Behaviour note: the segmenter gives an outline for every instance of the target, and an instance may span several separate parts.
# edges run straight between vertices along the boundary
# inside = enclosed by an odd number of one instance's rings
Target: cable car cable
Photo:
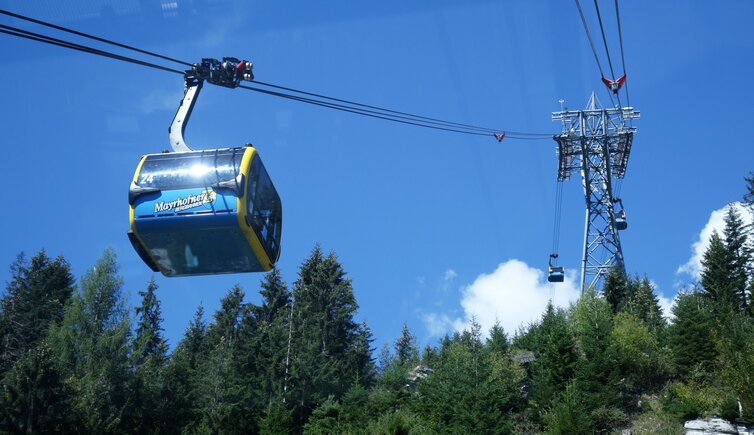
[[[2,33],[48,44],[58,46],[114,59],[160,70],[179,74],[183,74],[182,71],[143,61],[136,59],[107,52],[97,49],[39,34],[10,26],[0,24],[0,33]]]
[[[451,127],[449,131],[453,131],[457,129],[483,131],[489,133],[496,133],[502,130],[486,127],[482,127],[418,115],[332,97],[264,82],[256,82],[261,85],[303,94],[348,104],[377,110],[381,112],[387,112],[386,116],[392,117],[396,114],[415,119],[419,123],[426,124],[426,123]],[[0,13],[9,16],[91,39],[152,56],[187,66],[193,66],[193,64],[163,55],[82,32],[0,9]],[[524,135],[534,138],[548,138],[552,135],[548,133],[507,132],[509,137],[522,140]],[[89,47],[89,49],[98,51],[79,50],[117,59],[129,61],[126,57],[120,58],[106,55],[106,52]],[[42,35],[36,34],[36,36],[68,44],[72,44],[82,48],[86,47]],[[323,107],[335,108],[325,104]],[[171,72],[177,71],[167,68]],[[35,41],[39,39],[29,38]],[[21,29],[14,29],[21,32]],[[139,63],[140,61],[131,63]],[[157,69],[165,69],[161,67]]]
[[[612,78],[615,78],[615,74],[613,68],[610,54],[607,43],[603,25],[599,8],[597,0],[594,0],[595,9],[597,14],[598,21],[601,33],[602,38],[606,53],[608,62],[608,65],[610,69]]]
[[[159,54],[110,40],[61,26],[11,12],[6,10],[0,9],[0,14],[9,16],[37,24],[73,34],[102,42],[138,52],[166,60],[178,63],[189,67],[193,64]]]
[[[460,130],[452,128],[456,123],[449,123],[445,121],[438,122],[434,121],[420,121],[424,124],[410,121],[417,121],[416,117],[395,115],[389,115],[379,111],[351,107],[346,105],[321,101],[303,97],[266,90],[246,85],[241,85],[238,87],[257,92],[281,97],[331,108],[378,118],[383,119],[406,123],[411,125],[430,126],[428,124],[444,126],[436,128],[447,131],[476,133],[483,136],[488,136],[499,130],[490,130],[473,127]],[[349,103],[365,107],[375,107],[362,104],[347,102]],[[346,101],[328,97],[322,97],[336,101]],[[297,91],[305,94],[312,95],[312,93]],[[389,111],[395,113],[402,113],[404,112]],[[399,120],[406,120],[405,122]],[[263,83],[259,84],[268,85]]]
[[[615,7],[617,20],[617,24],[619,39],[623,72],[623,75],[626,76],[626,69],[624,51],[623,45],[621,24],[619,8],[618,4],[618,0],[615,0]],[[628,88],[628,81],[626,81],[624,85],[625,86],[625,90],[627,102],[627,106],[631,108],[630,99]]]
[[[312,99],[262,89],[245,85],[239,85],[238,87],[244,89],[265,94],[324,107],[346,112],[405,124],[428,128],[474,135],[484,136],[488,136],[491,134],[473,131],[461,130],[442,127],[430,125],[383,116],[357,109],[351,108],[333,103],[324,102]]]
[[[554,219],[553,228],[553,240],[552,253],[557,255],[559,248],[560,230],[561,226],[562,208],[562,203],[563,183],[559,179],[556,183],[556,194]]]
[[[337,110],[361,115],[395,122],[427,128],[473,135],[488,136],[491,134],[475,131],[461,130],[452,128],[433,125],[424,124],[405,119],[405,117],[395,117],[384,116],[378,112],[354,108],[339,104],[327,102],[263,89],[245,85],[238,85],[239,88],[274,96],[315,105],[329,108]],[[511,138],[525,140],[539,140],[545,138],[536,137],[518,136],[508,134]]]
[[[84,46],[28,31],[0,24],[0,33],[6,34],[84,52],[153,68],[182,75],[182,71],[169,68],[143,61],[107,52],[90,47]],[[329,103],[292,95],[241,85],[240,88],[302,102],[356,114],[416,126],[466,134],[485,136],[489,136],[489,133],[485,133],[440,127],[402,120],[367,112],[362,109],[352,109],[345,106]],[[515,139],[535,140],[540,138],[525,137],[519,138],[511,135]]]
[[[443,120],[435,118],[427,117],[389,109],[385,108],[327,96],[300,90],[292,88],[254,80],[254,83],[265,86],[325,99],[378,110],[380,111],[403,115],[429,121],[434,121],[452,126],[465,127],[476,130],[488,132],[488,133],[499,132],[500,130],[487,127],[483,127]],[[533,136],[550,137],[553,135],[546,133],[533,133],[506,131],[507,136]]]
[[[616,76],[615,75],[611,60],[610,52],[608,46],[601,17],[601,15],[597,0],[594,0],[595,9],[597,14],[598,21],[603,42],[605,50],[607,57],[608,63],[611,73],[611,78],[614,80]],[[615,94],[618,101],[619,106],[622,107],[622,105],[618,91],[616,91]]]
[[[494,135],[494,130],[441,120],[430,121],[431,118],[416,115],[400,116],[389,113],[385,113],[339,104],[246,86],[239,86],[246,89],[266,94],[342,111],[400,123],[405,124],[445,131],[484,136]],[[182,71],[121,55],[59,39],[22,29],[0,24],[0,32],[9,35],[93,54],[177,74],[184,74]],[[551,134],[539,133],[510,132],[508,136],[515,139],[534,140],[549,138]],[[368,105],[342,100],[355,105],[368,107]],[[406,113],[378,108],[377,109],[394,113]],[[331,97],[320,96],[335,101],[339,100]],[[290,88],[295,92],[305,93],[300,91]],[[167,58],[172,61],[181,62],[174,59]],[[130,50],[134,48],[127,46]]]
[[[599,70],[601,77],[604,77],[605,75],[598,56],[589,28],[579,1],[580,0],[575,0],[576,5],[581,18],[590,46]],[[612,94],[608,89],[608,94],[610,98],[612,104],[615,105]]]

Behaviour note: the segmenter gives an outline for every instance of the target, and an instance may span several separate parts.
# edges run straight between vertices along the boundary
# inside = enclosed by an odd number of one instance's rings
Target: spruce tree
[[[678,373],[681,377],[688,377],[695,367],[699,367],[705,371],[712,370],[716,354],[716,349],[712,334],[716,324],[710,300],[699,292],[679,293],[673,308],[673,321],[668,330],[668,341],[672,350],[673,357]]]
[[[448,433],[512,433],[513,413],[521,408],[520,387],[525,375],[523,369],[506,355],[498,352],[488,352],[482,344],[479,325],[472,322],[471,329],[455,335],[451,342],[442,348],[436,364],[426,378],[418,382],[416,393],[411,404],[412,409],[427,421],[429,432]]]
[[[605,299],[598,297],[594,289],[590,289],[581,296],[573,310],[573,328],[582,354],[575,375],[577,395],[581,398],[583,404],[590,414],[591,427],[588,431],[604,432],[613,429],[614,420],[605,417],[610,415],[619,407],[623,405],[620,398],[614,366],[606,351],[609,345],[609,340],[613,324],[613,317],[611,308]]]
[[[621,380],[619,387],[624,394],[631,395],[661,386],[669,372],[669,359],[666,352],[661,348],[657,335],[653,333],[647,323],[628,313],[622,312],[615,316],[609,344],[607,351]]]
[[[578,361],[578,355],[571,327],[563,309],[555,309],[550,301],[543,316],[539,329],[540,342],[537,347],[536,360],[531,363],[532,375],[532,401],[536,412],[544,413],[565,388],[575,375]]]
[[[208,356],[208,349],[206,341],[206,324],[203,319],[204,313],[203,307],[200,305],[197,309],[184,334],[183,338],[177,345],[170,359],[166,372],[166,388],[170,393],[170,399],[168,403],[166,428],[166,432],[175,433],[190,431],[197,427],[201,419],[200,398],[205,362]]]
[[[353,387],[368,388],[374,384],[376,376],[376,368],[372,354],[374,350],[371,346],[374,340],[372,332],[365,320],[359,324],[347,351],[346,360],[348,364],[347,372],[353,374]]]
[[[496,352],[502,354],[506,354],[508,351],[510,346],[509,342],[508,337],[500,323],[496,321],[494,325],[490,328],[489,336],[486,341],[486,346],[489,352]]]
[[[616,267],[612,267],[605,280],[602,291],[606,301],[610,304],[613,314],[615,314],[619,311],[624,308],[628,294],[627,293],[627,278],[624,272],[620,269]]]
[[[739,306],[738,295],[733,283],[731,266],[732,260],[730,253],[723,240],[715,230],[710,239],[710,244],[703,256],[701,285],[704,290],[706,295],[712,300],[717,311],[724,314],[733,310],[737,310]]]
[[[248,390],[245,384],[240,366],[240,330],[245,308],[243,302],[244,292],[237,284],[221,299],[221,306],[214,315],[214,321],[207,329],[206,342],[208,353],[200,368],[199,401],[202,416],[201,429],[216,433],[222,431],[237,433],[255,432],[255,421],[246,408]]]
[[[42,249],[29,263],[21,253],[11,267],[11,281],[7,284],[6,293],[0,301],[0,331],[2,335],[0,342],[0,374],[4,373],[25,352],[35,347],[38,342],[47,335],[50,325],[57,324],[62,320],[65,305],[73,292],[74,281],[67,261],[61,257],[50,259]]]
[[[324,256],[320,247],[316,245],[311,255],[302,265],[299,271],[299,278],[294,284],[295,307],[293,317],[294,339],[292,344],[290,380],[292,399],[296,405],[296,424],[301,428],[311,412],[331,395],[337,399],[350,388],[357,377],[354,366],[348,362],[349,350],[354,348],[359,329],[353,318],[358,307],[355,300],[351,283],[334,253]],[[359,368],[359,373],[364,373],[366,368]]]
[[[243,350],[245,354],[254,353],[255,367],[247,357],[245,372],[253,369],[259,382],[257,386],[261,393],[263,403],[259,403],[266,409],[269,402],[283,396],[285,388],[286,366],[290,364],[288,360],[289,340],[291,329],[290,319],[292,296],[277,267],[273,268],[262,280],[260,293],[262,297],[262,305],[255,308],[255,332],[250,329],[248,320],[246,329],[247,343],[252,349]]]
[[[654,288],[648,278],[639,279],[637,276],[632,282],[631,286],[635,289],[631,298],[627,301],[625,311],[643,322],[655,336],[659,341],[663,339],[667,324],[665,320],[657,297],[654,292]]]
[[[72,433],[78,431],[76,414],[72,412],[71,398],[72,394],[55,362],[54,357],[46,341],[42,340],[37,347],[26,352],[16,363],[7,375],[0,398],[0,430],[4,433]]]
[[[129,348],[130,320],[126,310],[122,293],[122,280],[119,275],[114,251],[108,248],[94,266],[81,280],[80,291],[71,297],[71,303],[66,307],[62,324],[52,326],[50,332],[50,346],[58,362],[65,371],[64,376],[70,379],[75,396],[74,408],[84,419],[84,431],[92,433],[104,433],[123,432],[130,429],[128,417],[133,415],[133,403],[128,381],[130,373],[129,362]]]
[[[133,393],[138,405],[138,415],[134,416],[134,428],[135,432],[158,431],[164,428],[168,419],[166,392],[164,388],[164,379],[167,356],[168,346],[162,335],[162,319],[159,301],[156,296],[157,285],[152,277],[147,286],[147,290],[138,294],[142,297],[141,305],[135,309],[138,320],[131,358],[134,369],[132,379]]]
[[[739,312],[747,312],[750,302],[747,296],[747,285],[749,278],[752,259],[752,251],[748,239],[745,225],[739,214],[733,205],[729,205],[724,219],[725,227],[723,232],[725,248],[727,249],[727,256],[730,262],[729,267],[730,281],[730,285],[735,295],[735,304]]]
[[[746,205],[754,214],[754,172],[750,172],[750,177],[745,177],[746,185],[746,192],[743,197],[745,207]]]
[[[752,172],[749,177],[745,177],[746,185],[746,192],[743,197],[743,204],[747,209],[750,215],[754,217],[754,172]],[[748,314],[754,318],[754,259],[753,257],[749,266],[749,270],[751,274],[748,286]],[[754,223],[748,226],[749,236],[752,236],[749,240],[750,242],[754,242]]]
[[[396,341],[394,345],[395,349],[395,356],[399,365],[408,366],[414,365],[419,361],[418,349],[416,343],[416,337],[411,332],[404,321],[400,337]]]

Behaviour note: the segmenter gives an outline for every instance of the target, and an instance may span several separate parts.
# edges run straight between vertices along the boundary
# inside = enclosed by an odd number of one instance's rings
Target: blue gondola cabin
[[[548,266],[548,282],[557,283],[564,282],[564,267],[560,266]]]
[[[139,256],[150,267],[168,277],[198,275],[266,271],[271,269],[279,257],[282,221],[281,201],[255,149],[250,146],[234,148],[146,155],[141,158],[129,190],[130,220],[129,238]]]

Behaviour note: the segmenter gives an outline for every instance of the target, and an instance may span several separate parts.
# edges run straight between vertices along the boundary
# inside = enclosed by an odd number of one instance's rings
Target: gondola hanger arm
[[[242,80],[251,81],[255,78],[252,71],[253,67],[251,62],[230,57],[226,57],[221,61],[211,58],[203,58],[200,64],[194,64],[190,70],[184,72],[184,96],[169,128],[169,138],[171,146],[174,152],[185,152],[192,151],[185,142],[184,137],[185,129],[205,80],[212,84],[229,88],[236,88]]]

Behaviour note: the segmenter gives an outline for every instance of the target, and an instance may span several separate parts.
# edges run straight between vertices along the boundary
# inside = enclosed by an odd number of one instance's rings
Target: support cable
[[[191,67],[193,64],[159,54],[103,38],[82,32],[36,19],[11,12],[6,10],[0,9],[0,14],[12,17],[37,24],[80,36],[134,51],[177,63]]]
[[[623,71],[623,75],[627,77],[625,60],[623,44],[622,35],[620,15],[618,3],[618,0],[615,0],[615,6],[617,21],[617,26],[619,38],[622,65]],[[626,94],[627,104],[628,107],[631,107],[628,86],[628,79],[624,84]]]
[[[611,74],[611,80],[615,80],[616,78],[612,64],[611,59],[610,53],[607,42],[604,29],[600,11],[597,0],[594,0],[595,9],[596,11],[601,34]],[[620,108],[622,105],[618,91],[616,91],[615,94]]]
[[[400,119],[406,117],[399,117],[391,116],[368,110],[355,108],[339,104],[321,101],[309,98],[272,91],[246,85],[239,85],[238,87],[243,89],[305,103],[328,108],[336,110],[399,123],[432,129],[481,136],[490,136],[490,133],[485,133],[426,124],[410,120]],[[508,137],[521,140],[540,140],[544,137],[519,136],[508,134]]]
[[[552,254],[558,254],[559,246],[561,224],[562,210],[562,204],[563,182],[559,180],[556,183],[556,197],[555,212],[553,230],[553,239]]]
[[[413,118],[429,121],[435,121],[429,123],[436,124],[444,124],[449,126],[464,127],[474,130],[482,131],[488,133],[499,132],[500,130],[487,127],[480,127],[472,125],[443,120],[435,118],[427,117],[389,109],[342,99],[327,96],[273,84],[254,80],[254,83],[265,86],[311,96],[347,104],[355,106],[378,110],[378,111],[407,116]],[[551,134],[529,133],[524,132],[506,131],[506,136],[524,136],[551,137]]]
[[[599,57],[590,32],[589,28],[579,1],[580,0],[575,0],[576,5],[580,15],[587,37],[598,67],[601,77],[605,76],[603,69],[599,60]],[[612,103],[614,107],[615,104],[611,93],[608,89],[608,94]]]
[[[113,59],[174,73],[183,75],[182,71],[124,56],[119,55],[101,50],[43,35],[10,26],[0,24],[0,33],[6,34],[48,44],[62,47],[110,58]]]
[[[260,85],[331,101],[336,103],[271,91],[245,86],[240,86],[249,90],[347,112],[405,124],[446,131],[485,136],[494,135],[497,139],[501,130],[487,127],[482,127],[418,115],[327,96],[264,82],[254,82]],[[181,72],[173,69],[146,62],[46,36],[8,26],[2,26],[15,32],[2,32],[10,35],[23,37],[36,41],[73,49],[114,59],[138,64],[171,72]],[[96,36],[0,9],[0,14],[9,16],[116,46],[180,64],[186,66],[194,66],[187,62]],[[503,137],[509,137],[514,139],[535,140],[550,138],[550,133],[513,132],[503,131]],[[27,36],[19,35],[24,32]]]

